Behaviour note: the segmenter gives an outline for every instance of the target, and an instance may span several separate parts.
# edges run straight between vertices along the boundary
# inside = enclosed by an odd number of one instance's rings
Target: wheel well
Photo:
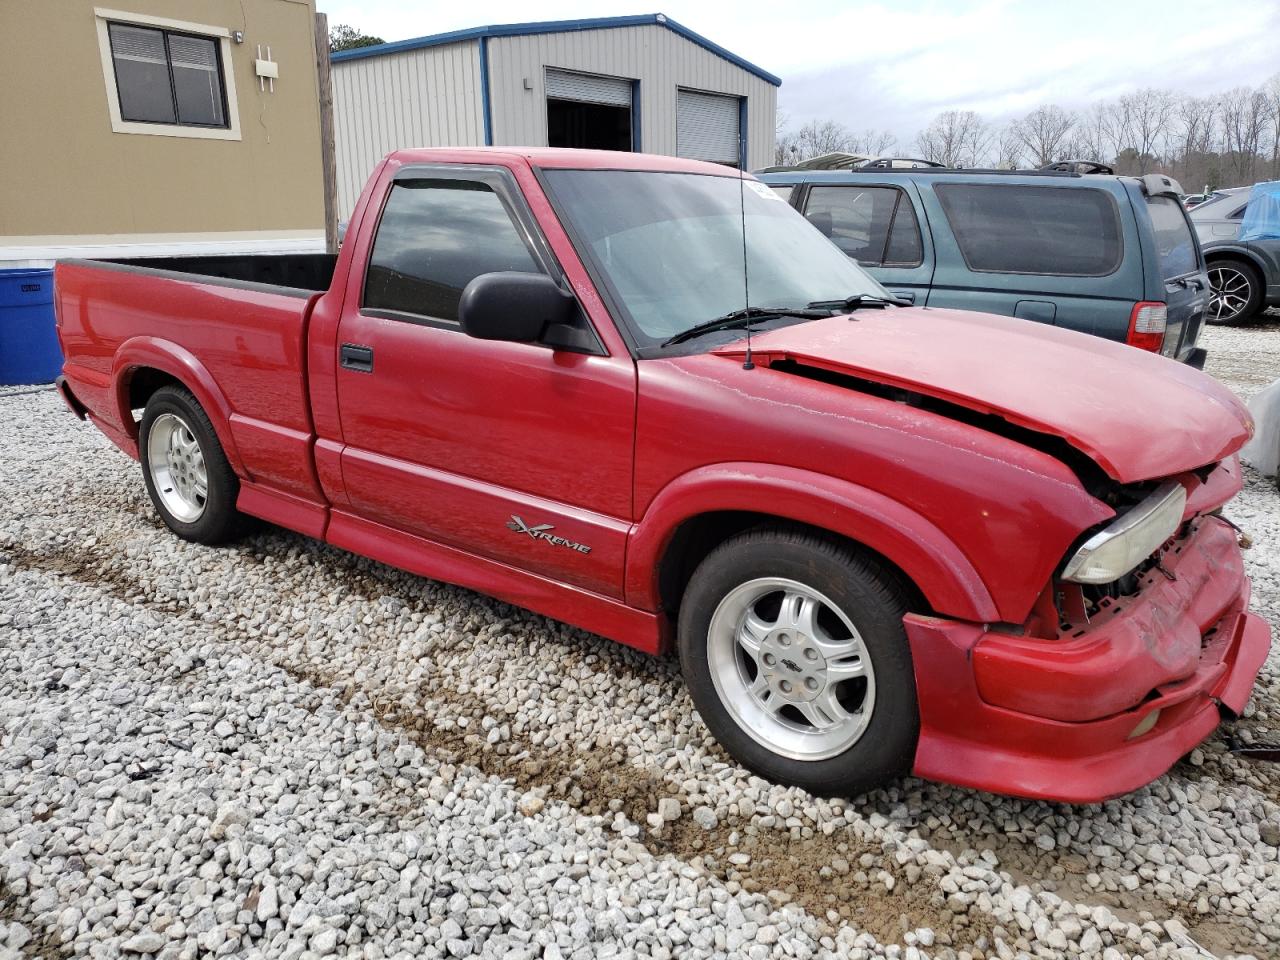
[[[182,386],[182,382],[175,377],[162,371],[146,367],[140,367],[133,371],[128,382],[128,406],[130,411],[137,410],[145,407],[151,396],[162,387],[171,385]]]
[[[718,546],[730,538],[747,530],[767,525],[803,529],[844,544],[877,558],[880,563],[899,578],[908,595],[908,608],[913,612],[928,613],[932,610],[918,587],[904,571],[885,556],[852,539],[825,529],[765,513],[741,511],[725,511],[702,514],[685,520],[672,535],[660,560],[658,578],[659,594],[663,610],[672,618],[676,617],[687,585],[698,565]]]
[[[1264,275],[1264,271],[1262,265],[1254,259],[1252,255],[1243,251],[1226,250],[1218,252],[1210,252],[1205,254],[1206,265],[1224,260],[1235,260],[1253,268],[1260,277]]]

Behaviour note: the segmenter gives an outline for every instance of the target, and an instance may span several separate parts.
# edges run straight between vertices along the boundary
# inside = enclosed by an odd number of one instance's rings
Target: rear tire
[[[1262,279],[1257,270],[1245,261],[1233,258],[1223,258],[1210,262],[1207,267],[1212,293],[1210,303],[1205,314],[1208,324],[1225,325],[1244,322],[1258,313],[1262,305],[1263,288]]]
[[[147,402],[139,428],[139,456],[148,493],[163,522],[180,538],[204,544],[219,544],[233,539],[243,531],[245,518],[235,508],[239,490],[239,481],[226,458],[208,416],[193,395],[183,387],[166,386],[157,390]]]
[[[911,655],[902,621],[907,609],[907,591],[899,577],[879,560],[847,544],[803,530],[770,525],[736,536],[717,547],[696,569],[686,589],[679,616],[678,645],[685,679],[698,711],[715,737],[736,760],[766,778],[823,795],[853,795],[877,788],[911,771],[918,736],[919,720]]]

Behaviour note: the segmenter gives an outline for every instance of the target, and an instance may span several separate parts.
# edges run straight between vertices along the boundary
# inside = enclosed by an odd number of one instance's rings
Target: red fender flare
[[[878,552],[904,571],[938,613],[976,622],[999,621],[998,610],[983,580],[956,544],[931,521],[889,497],[850,482],[804,470],[771,464],[732,462],[698,468],[675,479],[655,496],[632,531],[628,547],[624,582],[627,602],[634,607],[656,611],[661,605],[658,580],[662,556],[680,524],[700,514],[728,511],[746,511],[771,515],[837,533]]]
[[[134,373],[141,368],[150,368],[172,376],[192,393],[208,415],[225,455],[236,474],[244,479],[247,475],[230,429],[230,419],[233,411],[225,396],[208,370],[191,352],[173,342],[150,336],[138,336],[125,341],[117,350],[113,359],[111,374],[119,422],[137,447],[137,427],[133,420],[129,403],[129,388]]]

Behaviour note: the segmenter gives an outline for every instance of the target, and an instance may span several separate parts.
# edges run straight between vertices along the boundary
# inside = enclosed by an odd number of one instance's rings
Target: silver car
[[[1192,209],[1189,214],[1203,250],[1213,296],[1205,315],[1208,323],[1227,324],[1245,321],[1267,307],[1280,305],[1280,238],[1242,242],[1238,238],[1250,194],[1249,186],[1216,191],[1214,196]]]

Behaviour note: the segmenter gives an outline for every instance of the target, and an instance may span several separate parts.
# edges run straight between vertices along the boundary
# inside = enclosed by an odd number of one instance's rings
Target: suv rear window
[[[1022,185],[938,183],[936,191],[968,267],[973,271],[1064,276],[1103,276],[1114,272],[1120,265],[1122,253],[1121,229],[1116,203],[1111,195],[1100,189]]]
[[[1195,246],[1182,206],[1169,196],[1147,197],[1147,208],[1153,226],[1164,280],[1180,277],[1197,270],[1198,264]]]

